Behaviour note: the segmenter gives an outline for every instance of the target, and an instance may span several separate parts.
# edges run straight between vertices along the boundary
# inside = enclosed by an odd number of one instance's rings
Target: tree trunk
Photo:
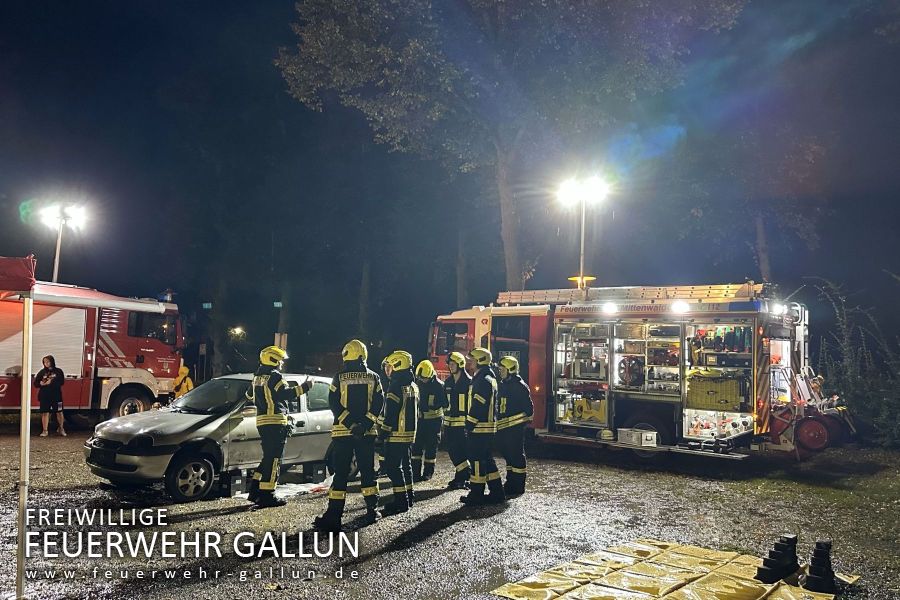
[[[467,275],[467,259],[465,249],[465,227],[461,226],[458,229],[458,245],[456,263],[456,307],[460,308],[468,305]]]
[[[514,197],[509,180],[509,153],[497,148],[496,180],[499,197],[501,221],[501,236],[505,261],[506,277],[506,286],[508,290],[524,290],[523,270],[518,247],[518,224],[515,210]]]
[[[371,281],[371,261],[367,256],[363,262],[361,275],[359,292],[358,323],[358,333],[362,339],[366,339],[368,330],[369,310],[371,290],[370,279]]]
[[[756,257],[763,282],[772,282],[772,276],[769,249],[764,219],[763,215],[759,214],[755,218],[756,239],[755,244]]]

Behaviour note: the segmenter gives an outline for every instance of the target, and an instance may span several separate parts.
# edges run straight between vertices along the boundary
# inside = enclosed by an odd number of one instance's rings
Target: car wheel
[[[201,499],[208,495],[213,485],[215,473],[212,463],[204,457],[185,454],[175,457],[166,472],[165,479],[165,488],[169,495],[177,502],[182,503],[196,501]]]
[[[672,445],[673,441],[671,432],[662,420],[652,414],[638,413],[629,418],[624,424],[622,428],[627,428],[648,431],[653,431],[657,432],[657,445],[664,446]],[[643,460],[652,461],[658,461],[668,454],[667,452],[634,449],[633,451],[636,456]]]
[[[128,385],[122,387],[114,392],[108,410],[110,418],[118,417],[137,412],[143,412],[151,409],[152,405],[152,401],[149,394],[141,388],[136,386]]]

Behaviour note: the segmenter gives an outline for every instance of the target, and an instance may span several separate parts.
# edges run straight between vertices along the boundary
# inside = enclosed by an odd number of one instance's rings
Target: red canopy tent
[[[23,258],[14,258],[0,257],[0,299],[16,294],[22,298],[23,314],[22,382],[21,391],[20,442],[19,500],[17,526],[16,598],[24,598],[24,575],[26,528],[25,510],[27,505],[29,483],[31,399],[32,386],[24,378],[30,378],[32,355],[33,291],[35,284],[35,260],[33,256]]]

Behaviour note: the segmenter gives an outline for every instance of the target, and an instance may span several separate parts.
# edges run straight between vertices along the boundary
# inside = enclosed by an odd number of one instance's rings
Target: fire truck
[[[104,411],[111,416],[150,409],[157,399],[165,400],[173,390],[175,378],[182,363],[180,350],[183,346],[182,324],[175,304],[155,300],[118,297],[92,289],[38,281],[34,288],[33,373],[23,379],[21,364],[22,336],[22,301],[15,296],[0,301],[0,411],[19,410],[21,384],[30,384],[31,377],[42,367],[42,357],[51,354],[66,377],[62,388],[63,404],[67,411]],[[37,407],[37,393],[32,404]]]
[[[809,369],[808,310],[802,303],[777,301],[767,286],[750,282],[742,284],[659,287],[620,287],[500,292],[496,304],[468,308],[437,317],[431,328],[429,356],[444,377],[448,376],[447,354],[480,346],[490,349],[496,360],[508,354],[519,359],[521,374],[531,388],[534,405],[533,433],[543,441],[588,446],[622,446],[632,448],[640,456],[653,459],[663,453],[699,454],[739,460],[749,455],[744,449],[820,450],[843,434],[847,420],[819,395],[820,382]]]

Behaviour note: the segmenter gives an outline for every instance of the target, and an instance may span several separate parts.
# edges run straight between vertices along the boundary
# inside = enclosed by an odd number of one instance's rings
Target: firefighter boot
[[[254,503],[259,508],[264,508],[285,506],[287,504],[286,500],[276,497],[272,491],[260,491]]]
[[[367,524],[374,524],[377,520],[379,516],[377,510],[378,496],[376,495],[365,496],[366,510],[366,514],[363,521]]]
[[[482,483],[469,483],[469,491],[468,495],[460,497],[460,502],[461,502],[469,506],[477,506],[485,504],[487,498],[484,494],[485,485]]]
[[[447,483],[447,488],[452,490],[457,489],[468,489],[469,485],[469,472],[468,463],[464,463],[462,467],[458,467],[454,479]]]
[[[435,466],[433,459],[430,461],[426,458],[424,465],[422,480],[427,481],[431,480],[434,474]]]
[[[391,502],[384,507],[381,512],[381,517],[386,517],[408,512],[409,506],[405,490],[401,492],[395,492],[392,496]]]
[[[313,527],[318,530],[329,532],[340,532],[342,524],[343,501],[330,499],[326,510],[324,514],[315,518],[313,522]]]
[[[423,481],[422,466],[422,462],[421,458],[412,458],[411,462],[413,482],[419,482]]]
[[[248,493],[248,500],[255,504],[259,496],[259,480],[251,477]]]
[[[406,501],[409,509],[413,508],[414,501],[414,493],[412,485],[407,486],[406,493]]]
[[[518,496],[525,493],[525,483],[526,475],[523,473],[518,473],[510,471],[507,474],[507,478],[503,487],[504,491],[507,496]]]
[[[502,482],[499,476],[495,479],[489,480],[488,483],[489,494],[485,499],[485,504],[502,504],[506,502],[506,496]]]

